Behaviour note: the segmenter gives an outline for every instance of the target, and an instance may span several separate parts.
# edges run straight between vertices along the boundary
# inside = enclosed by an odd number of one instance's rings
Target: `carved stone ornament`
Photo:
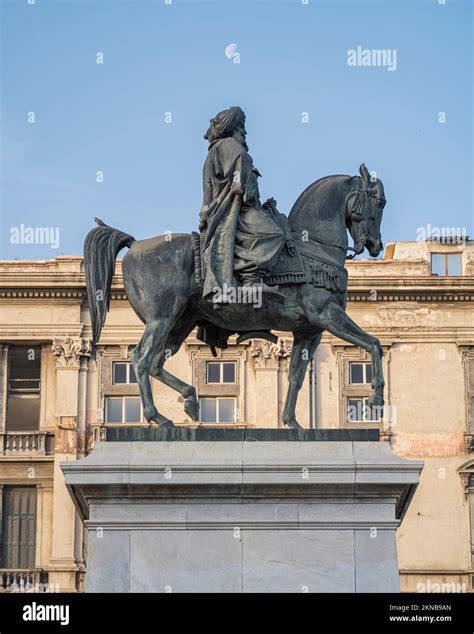
[[[91,355],[92,346],[90,340],[86,339],[68,337],[64,339],[53,339],[52,347],[52,351],[56,358],[56,367],[61,368],[80,368],[81,362],[87,364],[88,359]]]
[[[464,464],[459,467],[458,472],[461,478],[463,484],[464,490],[465,495],[468,496],[470,492],[474,489],[474,461],[471,460]]]
[[[280,359],[289,357],[291,353],[291,345],[290,341],[279,337],[278,343],[274,343],[262,340],[252,340],[251,349],[251,356],[253,357],[255,366],[256,369],[269,368],[278,368],[279,362]]]

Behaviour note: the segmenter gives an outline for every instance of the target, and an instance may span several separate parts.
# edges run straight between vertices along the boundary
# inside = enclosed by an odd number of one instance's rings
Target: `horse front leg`
[[[380,416],[383,417],[384,393],[384,383],[382,360],[383,354],[383,350],[379,340],[375,337],[362,330],[346,313],[339,304],[332,302],[323,309],[318,318],[318,323],[322,323],[325,329],[337,337],[364,349],[371,354],[372,378],[371,386],[374,390],[374,394],[369,398],[369,406],[379,408]]]
[[[291,354],[288,382],[289,384],[282,419],[283,423],[292,428],[301,428],[301,425],[297,422],[295,411],[298,394],[302,386],[308,365],[313,356],[322,336],[322,331],[311,338],[294,333],[294,342]]]

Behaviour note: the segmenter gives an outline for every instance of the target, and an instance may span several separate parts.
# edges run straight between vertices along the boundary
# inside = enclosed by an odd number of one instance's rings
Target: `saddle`
[[[343,292],[347,291],[348,275],[347,269],[330,259],[323,251],[320,244],[314,240],[304,241],[300,233],[292,231],[297,252],[304,271],[304,275],[294,271],[295,262],[290,262],[287,255],[283,252],[267,279],[269,284],[293,284],[310,283],[317,288],[322,288],[334,292]]]

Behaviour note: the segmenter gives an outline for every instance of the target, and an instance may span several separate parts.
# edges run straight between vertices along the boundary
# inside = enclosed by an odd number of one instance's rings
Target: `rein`
[[[329,242],[316,237],[308,232],[308,237],[311,241],[328,246],[334,247],[339,249],[347,253],[347,251],[354,251],[354,255],[345,259],[352,259],[355,255],[356,250],[354,248],[350,247],[345,248],[341,245]],[[292,230],[292,234],[293,233],[299,236],[299,232]]]

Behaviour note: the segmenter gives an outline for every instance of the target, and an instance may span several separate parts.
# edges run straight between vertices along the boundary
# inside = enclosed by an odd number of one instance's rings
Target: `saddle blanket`
[[[346,292],[348,276],[346,269],[322,257],[318,253],[317,245],[311,246],[307,244],[303,247],[296,243],[296,253],[292,256],[284,249],[272,271],[264,280],[266,284],[270,285],[311,283],[315,287],[324,288],[331,291]],[[200,252],[200,235],[192,231],[192,241],[194,257],[195,276],[197,285],[202,289],[202,272]]]

